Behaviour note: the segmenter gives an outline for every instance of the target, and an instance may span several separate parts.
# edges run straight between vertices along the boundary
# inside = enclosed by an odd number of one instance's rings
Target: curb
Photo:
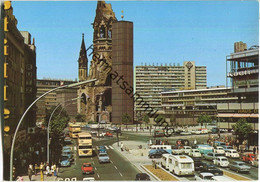
[[[250,181],[256,181],[253,179],[249,178],[245,176],[243,176],[239,174],[226,170],[222,168],[221,170],[225,171],[229,173],[231,173],[238,176],[248,179]],[[232,178],[231,176],[230,178]],[[234,179],[234,178],[233,177],[233,179]]]
[[[174,175],[162,167],[160,166],[162,165],[158,165],[158,167],[159,167],[166,172],[180,181],[182,180],[178,177]]]
[[[159,178],[152,173],[146,168],[142,165],[140,165],[145,171],[149,173],[149,175],[150,175],[155,179],[158,181],[161,181]]]

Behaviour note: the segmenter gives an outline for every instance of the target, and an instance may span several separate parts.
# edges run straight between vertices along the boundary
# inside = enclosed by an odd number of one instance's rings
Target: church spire
[[[79,81],[82,81],[87,79],[88,73],[88,61],[86,53],[86,49],[84,39],[84,33],[82,33],[82,40],[79,56],[78,62],[79,66]]]

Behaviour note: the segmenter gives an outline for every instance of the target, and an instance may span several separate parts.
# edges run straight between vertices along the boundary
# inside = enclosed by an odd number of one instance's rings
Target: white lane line
[[[115,165],[114,167],[117,169],[117,167]]]
[[[108,146],[112,149],[115,149],[111,146]]]
[[[96,170],[97,170],[96,166],[95,169]]]
[[[76,146],[74,146],[74,150],[76,150]]]
[[[108,151],[109,148],[106,146],[105,147]]]
[[[99,174],[97,173],[98,178],[100,178]]]
[[[118,173],[122,176],[123,176],[120,172]]]
[[[94,164],[95,164],[94,160],[93,163]]]
[[[113,165],[113,161],[111,160],[110,161]]]

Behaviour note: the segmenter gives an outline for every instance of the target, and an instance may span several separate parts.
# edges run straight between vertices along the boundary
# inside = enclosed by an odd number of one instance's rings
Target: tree
[[[131,121],[131,117],[126,113],[125,112],[122,116],[122,122],[123,124],[127,124]]]
[[[156,121],[155,128],[156,130],[156,126],[162,126],[159,124],[164,122],[162,121],[165,121],[165,116],[161,115],[159,115],[159,116],[155,118],[155,123]]]
[[[82,114],[80,114],[78,113],[75,117],[76,121],[79,122],[85,122],[86,116]]]
[[[203,125],[204,122],[206,127],[206,123],[211,123],[212,122],[212,118],[209,116],[205,114],[203,114],[199,116],[197,122],[201,124],[201,128]]]
[[[244,139],[245,139],[249,137],[249,134],[253,133],[253,127],[248,123],[246,119],[242,118],[240,118],[235,125],[232,125],[232,129],[233,129],[236,135],[238,135],[238,138],[241,143]]]
[[[146,126],[150,123],[149,132],[150,130],[150,136],[151,134],[151,125],[150,120],[148,114],[145,114],[143,117],[143,121],[145,122]]]

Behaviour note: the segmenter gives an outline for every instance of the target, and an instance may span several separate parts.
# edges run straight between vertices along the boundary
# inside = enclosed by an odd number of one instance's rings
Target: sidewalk
[[[44,180],[42,181],[56,181],[56,178],[58,177],[54,176],[50,176],[44,175]],[[41,181],[41,176],[39,171],[36,176],[34,175],[32,175],[32,181]],[[29,181],[29,179],[28,175],[26,176],[22,176],[24,181]]]
[[[142,165],[152,165],[152,161],[148,156],[148,150],[147,143],[143,142],[131,141],[121,141],[119,145],[119,147],[117,143],[115,143],[111,146],[116,149],[115,151],[119,153],[124,157],[129,160],[129,162],[133,164],[137,169],[143,173],[145,173],[147,172],[143,169]],[[123,142],[123,149],[125,150],[121,151],[120,147],[121,142]],[[156,179],[150,175],[152,181],[159,181]],[[139,147],[141,144],[143,148],[139,149]]]

